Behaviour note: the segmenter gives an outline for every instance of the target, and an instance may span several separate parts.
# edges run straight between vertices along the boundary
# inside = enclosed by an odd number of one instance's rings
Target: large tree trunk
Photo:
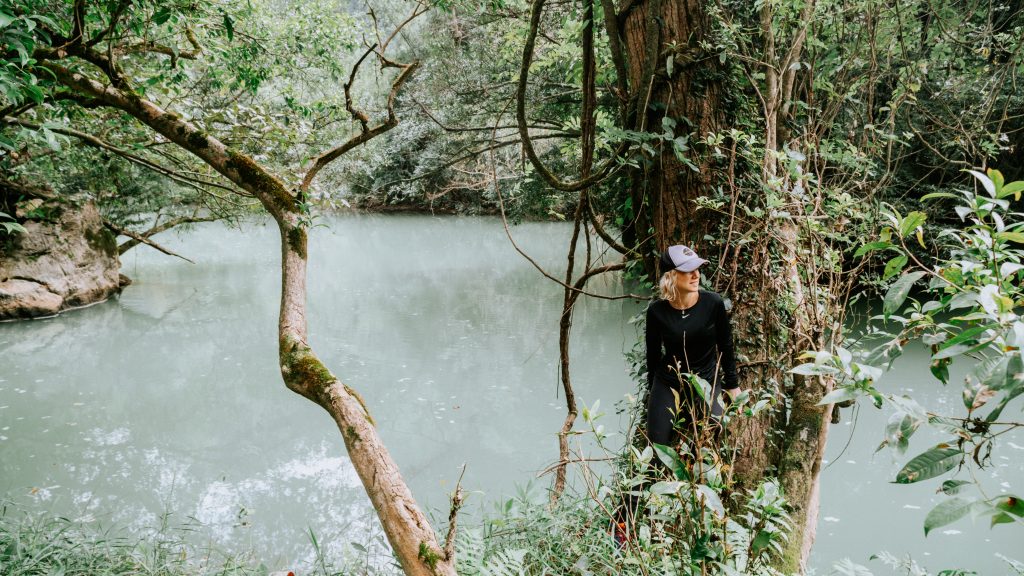
[[[740,484],[750,486],[769,475],[778,475],[793,510],[794,530],[782,562],[786,570],[802,569],[813,539],[817,510],[817,480],[830,410],[816,405],[830,384],[817,379],[793,381],[786,373],[797,353],[821,346],[822,318],[817,314],[818,294],[809,294],[804,269],[809,239],[803,235],[797,219],[803,214],[799,200],[783,191],[794,219],[775,219],[768,215],[753,229],[736,230],[739,224],[698,208],[695,199],[711,195],[713,183],[730,183],[733,215],[737,201],[759,203],[761,198],[739,197],[732,160],[726,168],[717,166],[697,141],[728,127],[723,101],[726,71],[720,69],[717,54],[705,54],[699,47],[710,29],[702,1],[646,0],[628,3],[625,13],[619,15],[620,31],[629,67],[630,96],[635,99],[639,127],[649,132],[663,132],[663,117],[675,120],[675,136],[688,135],[690,151],[683,152],[690,164],[679,160],[669,143],[630,177],[633,204],[642,214],[635,229],[640,239],[649,227],[654,232],[645,253],[683,242],[713,257],[720,256],[719,268],[709,270],[718,289],[735,302],[733,317],[742,385],[756,394],[769,390],[784,407],[783,395],[788,397],[790,412],[771,411],[734,429],[732,439],[739,447],[735,471]],[[765,150],[761,183],[777,181],[776,154],[786,142],[785,123],[790,112],[795,72],[789,65],[798,60],[814,4],[808,1],[803,14],[804,29],[798,26],[782,55],[776,56],[770,10],[761,13],[766,32],[764,61],[769,63],[761,92]],[[754,232],[761,241],[745,244],[734,242],[741,232]]]
[[[704,5],[700,0],[648,0],[631,3],[620,19],[623,44],[629,65],[629,86],[636,103],[636,120],[641,131],[662,132],[666,116],[674,125],[674,136],[685,138],[687,147],[696,148],[698,139],[722,129],[725,117],[721,106],[722,74],[717,58],[712,59],[699,47],[708,28]],[[709,194],[714,181],[714,170],[709,155],[695,154],[693,150],[679,151],[692,163],[693,169],[679,159],[673,143],[666,141],[659,146],[657,157],[645,159],[645,173],[634,172],[631,183],[632,204],[647,215],[641,227],[651,226],[654,230],[653,245],[647,248],[663,249],[670,244],[682,242],[703,249],[705,233],[712,229],[715,219],[706,212],[699,212],[694,199]]]

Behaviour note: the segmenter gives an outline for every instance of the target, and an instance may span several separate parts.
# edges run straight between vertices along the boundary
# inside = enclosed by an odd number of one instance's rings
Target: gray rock
[[[115,236],[104,227],[99,212],[91,202],[74,206],[48,201],[45,207],[46,219],[28,221],[23,224],[27,232],[0,236],[0,320],[49,316],[66,309],[103,301],[120,290],[118,249]]]

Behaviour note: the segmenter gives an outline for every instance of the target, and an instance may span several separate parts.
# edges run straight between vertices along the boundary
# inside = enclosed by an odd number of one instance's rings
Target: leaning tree
[[[377,18],[371,11],[366,23],[375,34],[357,53],[347,75],[323,66],[330,62],[348,61],[347,52],[358,44],[354,39],[331,37],[329,28],[314,21],[295,42],[321,41],[320,61],[306,52],[279,46],[271,55],[259,31],[246,29],[248,10],[216,2],[99,2],[78,0],[68,5],[25,0],[0,13],[5,25],[5,81],[10,87],[4,113],[29,122],[59,102],[73,104],[81,110],[115,111],[122,122],[143,126],[164,143],[174,146],[198,159],[237,194],[254,199],[276,223],[280,232],[282,285],[278,331],[280,372],[287,387],[324,408],[336,422],[351,460],[380,519],[393,550],[407,574],[454,574],[454,514],[446,541],[442,544],[415,500],[377,432],[370,413],[357,392],[345,384],[322,363],[309,344],[306,314],[307,243],[314,178],[336,158],[397,126],[395,98],[419,64],[389,59],[388,50],[403,28],[425,11],[426,5],[413,4],[410,13],[386,38],[377,31]],[[275,80],[268,59],[282,73],[305,74],[309,91],[340,95],[336,105],[316,108],[299,94],[279,98],[299,120],[313,112],[321,127],[333,126],[326,150],[310,153],[300,173],[277,174],[257,159],[272,153],[273,133],[245,144],[243,122],[191,116],[190,95],[180,86],[208,74],[207,90],[232,95],[236,102],[258,93],[262,84]],[[371,114],[358,105],[355,98],[359,69],[370,60],[379,64],[383,72],[392,71],[382,113]],[[288,150],[277,150],[281,157],[294,153]],[[324,79],[342,85],[324,86]]]

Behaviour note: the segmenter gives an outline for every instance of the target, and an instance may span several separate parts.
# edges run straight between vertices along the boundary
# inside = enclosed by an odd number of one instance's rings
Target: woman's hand
[[[743,391],[741,387],[737,387],[732,389],[725,389],[724,391],[729,398],[729,404],[733,403],[736,399]]]

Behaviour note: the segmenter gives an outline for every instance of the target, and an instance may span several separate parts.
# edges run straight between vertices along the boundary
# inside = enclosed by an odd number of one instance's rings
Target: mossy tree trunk
[[[758,58],[764,77],[758,92],[763,133],[756,135],[765,147],[759,181],[764,195],[746,189],[744,197],[736,183],[737,150],[734,142],[725,162],[718,162],[700,140],[730,128],[726,89],[728,72],[716,53],[707,53],[712,27],[702,1],[643,0],[625,3],[609,33],[621,37],[628,69],[629,90],[641,128],[649,132],[674,131],[675,147],[668,142],[629,177],[633,206],[641,207],[634,233],[635,238],[651,237],[645,253],[683,242],[716,259],[719,269],[708,271],[716,288],[734,301],[733,321],[738,350],[743,356],[740,368],[741,384],[756,394],[774,394],[780,408],[742,425],[732,432],[740,448],[735,471],[742,484],[751,485],[770,475],[778,476],[793,508],[794,530],[782,562],[789,571],[801,569],[809,552],[817,516],[817,479],[824,447],[830,409],[816,405],[831,384],[818,378],[793,380],[786,372],[801,351],[820,347],[830,313],[819,309],[821,301],[804,266],[818,254],[812,245],[815,239],[801,228],[802,206],[791,190],[794,183],[781,175],[779,153],[785,150],[792,111],[796,69],[815,3],[805,3],[800,21],[791,27],[782,48],[776,48],[778,32],[770,5],[761,11],[762,41]],[[780,220],[768,214],[754,223],[739,224],[737,207],[762,207],[767,193],[782,195],[793,218]],[[716,184],[726,192],[728,211],[701,210],[695,200],[719,195]]]

